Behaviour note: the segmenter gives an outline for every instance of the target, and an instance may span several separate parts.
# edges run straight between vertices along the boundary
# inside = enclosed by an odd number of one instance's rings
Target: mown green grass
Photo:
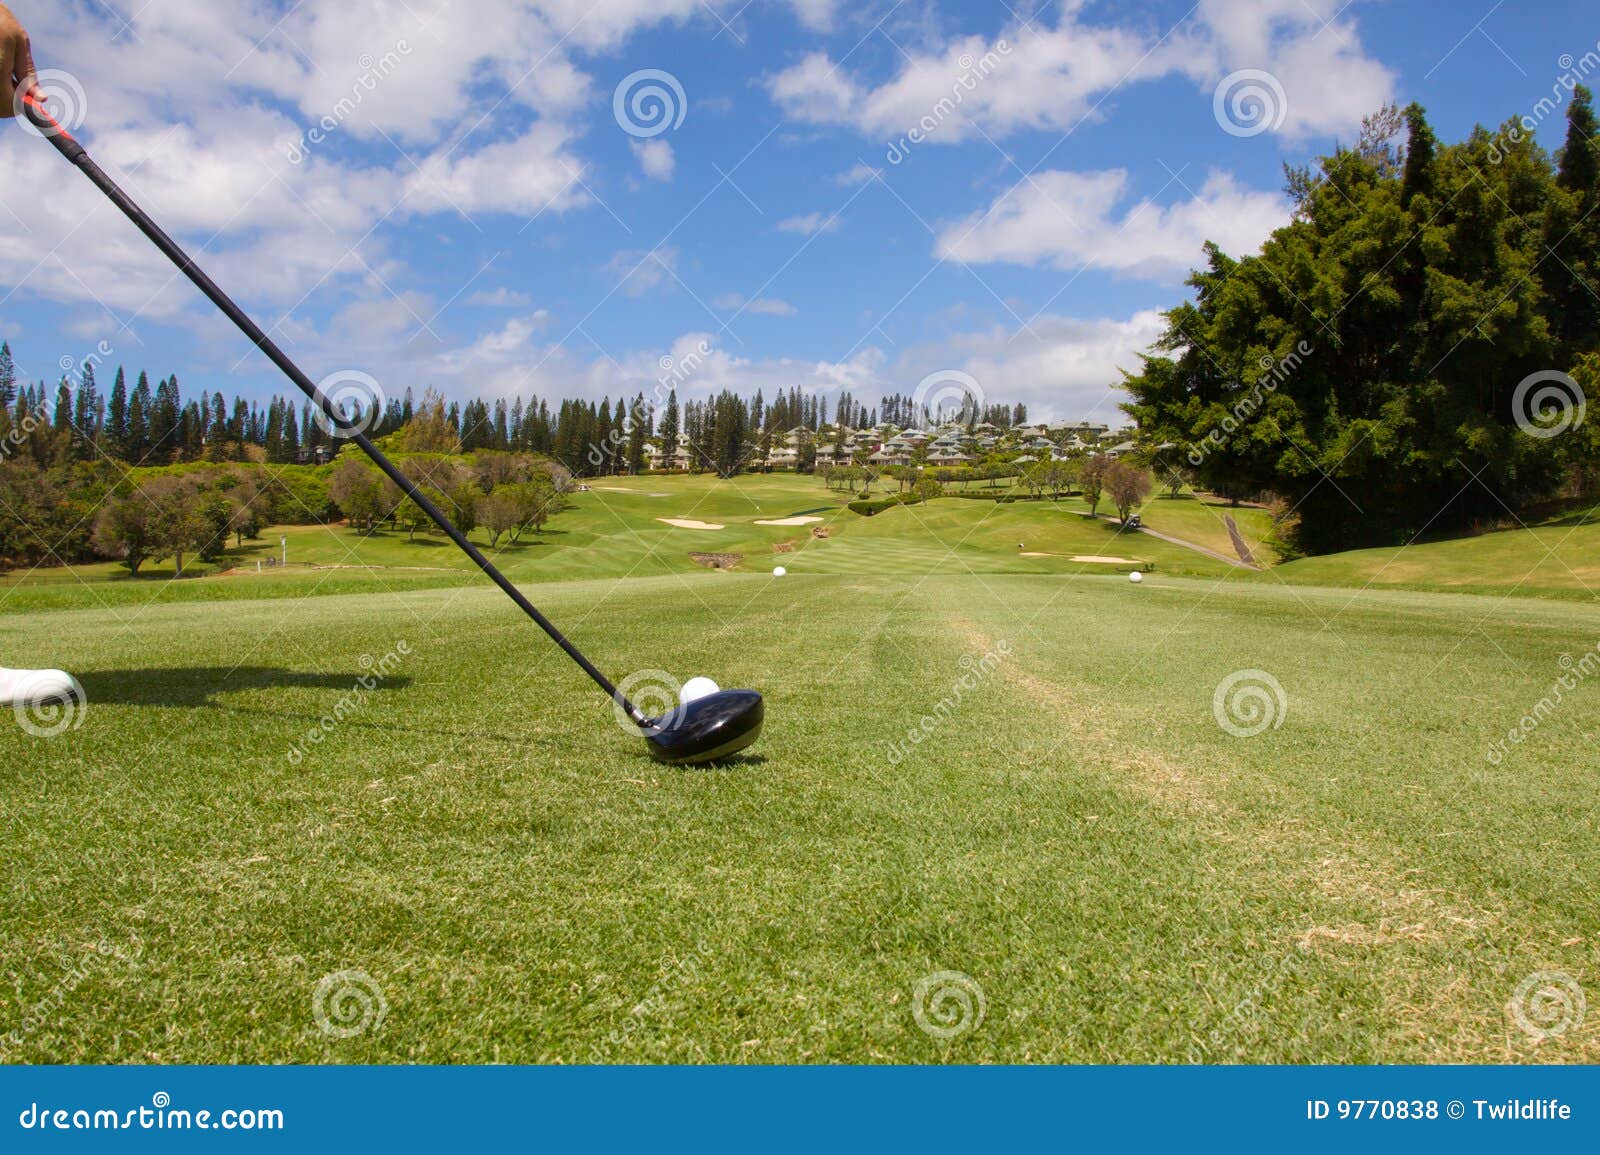
[[[818,478],[777,475],[610,478],[572,496],[572,508],[553,519],[545,531],[491,550],[483,530],[470,535],[514,581],[536,582],[696,573],[706,568],[691,553],[738,553],[746,572],[768,571],[775,564],[798,563],[797,572],[1083,572],[1138,568],[1073,564],[1071,556],[1097,554],[1124,557],[1165,571],[1217,575],[1230,567],[1191,551],[1084,517],[1087,508],[1078,499],[1010,504],[951,498],[864,518],[844,508],[850,495],[827,489]],[[165,602],[243,600],[459,586],[477,580],[474,566],[443,535],[385,530],[373,536],[337,526],[274,526],[214,564],[187,558],[184,579],[175,582],[173,561],[147,564],[136,579],[114,562],[0,574],[0,612],[95,606],[124,609]],[[1192,526],[1167,524],[1185,502],[1163,502],[1154,524],[1180,536]],[[799,514],[822,519],[804,526],[764,526],[756,523]],[[662,517],[723,526],[712,531],[669,526]],[[1216,531],[1217,520],[1202,512],[1192,527],[1200,534]],[[286,537],[289,566],[270,568]],[[826,542],[812,539],[811,524],[824,525],[832,536]],[[1020,557],[1019,541],[1031,552],[1054,556]]]
[[[0,650],[11,664],[59,664],[78,672],[92,701],[80,728],[50,740],[0,728],[0,820],[9,889],[0,916],[0,1037],[35,1017],[5,1056],[31,1062],[392,1061],[1596,1061],[1600,1034],[1591,1023],[1538,1045],[1511,1022],[1506,1002],[1531,971],[1565,971],[1594,990],[1600,959],[1592,899],[1600,885],[1592,764],[1596,687],[1587,682],[1496,766],[1485,748],[1547,693],[1563,655],[1600,641],[1600,609],[1562,602],[1320,588],[1170,576],[1159,569],[1145,581],[1060,574],[715,574],[696,571],[540,585],[538,600],[607,670],[703,673],[768,694],[768,729],[751,756],[719,769],[668,769],[649,762],[590,685],[491,588],[106,608],[0,615]],[[370,974],[389,1005],[381,1026],[346,1040],[319,1031],[311,1007],[318,979],[344,969]],[[1213,717],[1213,688],[1233,670],[1267,670],[1289,699],[1279,728],[1232,738]],[[982,1025],[947,1041],[919,1030],[912,1008],[917,981],[940,970],[968,974],[985,996]],[[304,741],[368,668],[404,640],[411,653],[318,745]],[[1005,654],[953,708],[936,706],[984,654]],[[890,753],[925,716],[943,716],[927,740]]]
[[[1310,584],[1448,591],[1459,590],[1502,596],[1564,597],[1590,601],[1600,599],[1600,519],[1579,513],[1540,523],[1473,536],[1300,559],[1277,568],[1274,575],[1283,580]]]

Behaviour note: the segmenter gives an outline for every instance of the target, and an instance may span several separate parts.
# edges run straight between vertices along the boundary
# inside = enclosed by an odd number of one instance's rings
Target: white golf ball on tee
[[[782,577],[786,575],[787,571],[785,567],[780,565],[775,567],[772,572],[774,577]]]
[[[697,676],[688,680],[682,687],[680,691],[680,703],[685,706],[696,700],[719,692],[720,688],[714,680],[703,676]]]
[[[1129,576],[1130,583],[1139,584],[1142,580],[1142,572],[1138,571],[1132,571]]]

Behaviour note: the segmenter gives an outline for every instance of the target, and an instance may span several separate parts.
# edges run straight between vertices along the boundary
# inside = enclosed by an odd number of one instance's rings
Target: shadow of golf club
[[[260,666],[234,667],[189,667],[115,670],[85,673],[80,680],[89,701],[96,705],[110,705],[216,709],[240,716],[253,716],[318,725],[325,715],[305,710],[241,705],[217,700],[220,694],[254,690],[305,689],[347,695],[365,673],[315,673]],[[540,740],[531,736],[487,733],[480,727],[461,730],[344,718],[340,725],[383,733],[399,733],[510,746],[525,750],[540,745]],[[761,754],[740,753],[718,761],[681,769],[722,770],[760,766],[768,760]],[[374,680],[370,692],[406,689],[413,682],[409,676],[395,675]]]
[[[217,667],[161,668],[103,671],[82,674],[80,681],[91,704],[193,707],[218,705],[214,698],[219,693],[269,689],[314,689],[347,694],[369,671],[358,670],[352,673],[309,673],[273,667],[242,666],[237,668]],[[404,689],[413,681],[409,676],[392,675],[373,679],[373,691]]]

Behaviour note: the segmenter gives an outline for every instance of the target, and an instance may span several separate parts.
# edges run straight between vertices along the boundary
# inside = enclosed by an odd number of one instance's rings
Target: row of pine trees
[[[551,456],[580,476],[638,472],[646,467],[645,443],[656,443],[667,458],[684,448],[698,467],[728,475],[746,467],[799,428],[813,435],[799,439],[803,469],[815,453],[815,434],[830,423],[828,397],[791,388],[768,400],[760,389],[748,399],[726,390],[709,399],[680,404],[674,388],[660,405],[639,393],[631,400],[560,400],[553,414],[546,399],[445,402],[430,391],[419,403],[409,388],[363,424],[378,439],[402,433],[426,410],[445,433],[442,441],[422,448],[456,452],[488,450],[531,452]],[[162,465],[201,461],[241,461],[265,455],[267,463],[318,461],[336,454],[337,444],[314,417],[311,404],[274,396],[264,404],[236,396],[230,404],[220,391],[185,400],[176,374],[152,383],[141,370],[130,389],[124,368],[118,366],[108,392],[97,378],[95,361],[84,361],[74,382],[64,375],[51,393],[43,382],[19,385],[10,345],[0,342],[0,424],[4,433],[42,468],[107,458],[133,465]],[[910,396],[892,395],[882,401],[883,420],[904,427],[933,419]],[[959,415],[969,425],[983,419],[1002,427],[1025,420],[1025,406],[978,405],[974,402]],[[878,424],[880,412],[846,392],[837,399],[834,419],[853,428]]]

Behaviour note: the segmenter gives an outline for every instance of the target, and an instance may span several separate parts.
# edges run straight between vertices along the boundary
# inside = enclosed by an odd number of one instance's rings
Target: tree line
[[[704,400],[680,402],[674,386],[664,396],[561,401],[521,397],[447,402],[431,389],[418,398],[412,390],[344,416],[378,441],[420,442],[426,451],[465,453],[484,451],[532,453],[552,457],[580,478],[643,471],[647,466],[646,443],[656,444],[668,461],[681,450],[694,470],[732,474],[785,442],[791,430],[800,429],[802,469],[814,465],[816,435],[830,423],[829,398],[794,387],[767,398],[759,388],[751,397],[726,389]],[[9,343],[0,342],[0,445],[44,468],[108,458],[131,466],[254,461],[285,465],[333,458],[343,442],[327,430],[310,403],[274,395],[265,403],[236,396],[229,402],[219,390],[186,399],[176,374],[151,382],[141,369],[130,388],[125,368],[118,366],[108,392],[97,378],[98,355],[77,366],[76,381],[63,374],[52,391],[42,382],[20,384]],[[957,416],[970,426],[984,419],[1002,428],[1026,419],[1026,406],[979,405],[970,399]],[[882,402],[884,420],[903,427],[933,420],[926,407],[896,393]],[[877,425],[881,411],[846,393],[837,398],[833,419],[856,428]]]

